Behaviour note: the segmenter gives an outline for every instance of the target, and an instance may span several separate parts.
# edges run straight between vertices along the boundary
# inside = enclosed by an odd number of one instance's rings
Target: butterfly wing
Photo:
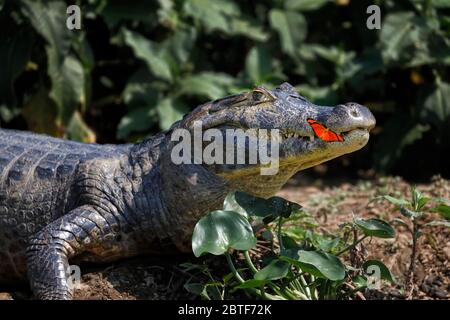
[[[308,124],[309,123],[317,137],[327,142],[334,142],[338,141],[339,142],[343,142],[344,140],[343,136],[336,133],[330,130],[326,127],[315,120],[313,119],[307,119]]]

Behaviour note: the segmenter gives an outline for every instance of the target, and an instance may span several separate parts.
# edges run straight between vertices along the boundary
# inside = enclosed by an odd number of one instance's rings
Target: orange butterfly
[[[345,141],[343,136],[336,133],[326,127],[315,120],[308,117],[307,122],[309,123],[317,137],[324,141],[329,142],[341,142]]]

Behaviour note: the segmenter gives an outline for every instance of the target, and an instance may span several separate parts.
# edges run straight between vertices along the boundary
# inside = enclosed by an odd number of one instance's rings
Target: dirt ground
[[[346,221],[351,221],[353,215],[366,218],[371,217],[379,217],[388,221],[400,216],[389,203],[378,201],[370,202],[376,195],[385,194],[408,197],[410,185],[399,178],[382,178],[366,181],[355,181],[351,182],[308,180],[300,175],[292,179],[278,195],[301,204],[320,224],[320,231],[329,232],[338,229],[340,224]],[[140,257],[102,266],[83,266],[81,286],[75,292],[75,299],[197,299],[182,287],[191,276],[179,265],[185,262],[197,263],[193,255],[181,255],[169,257]],[[420,248],[416,273],[414,295],[414,299],[450,299],[450,230],[440,227],[431,230],[427,235],[420,238]],[[379,258],[387,265],[398,280],[398,285],[384,285],[381,290],[371,290],[364,293],[365,299],[401,299],[404,279],[409,264],[411,237],[404,227],[398,227],[396,239],[372,239],[359,248],[366,257]],[[450,198],[450,181],[435,177],[428,183],[418,185],[419,190],[429,196]],[[31,299],[31,293],[27,287],[0,288],[0,299]],[[221,264],[225,261],[219,261],[222,257],[216,257],[215,263]]]

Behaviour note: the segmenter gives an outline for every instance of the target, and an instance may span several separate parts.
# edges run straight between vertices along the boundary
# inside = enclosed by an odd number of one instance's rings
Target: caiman
[[[72,287],[68,281],[68,265],[86,262],[108,262],[145,253],[161,254],[190,251],[193,226],[206,213],[220,208],[227,193],[238,190],[262,197],[269,197],[275,193],[297,172],[362,148],[368,142],[370,129],[375,126],[375,119],[368,108],[356,103],[346,103],[330,107],[315,105],[297,93],[291,85],[285,83],[272,90],[261,87],[200,105],[166,131],[136,144],[108,145],[79,143],[26,132],[0,129],[0,284],[28,281],[35,297],[39,299],[72,299]],[[170,134],[180,128],[192,130],[194,123],[199,121],[204,129],[214,128],[223,131],[231,128],[278,129],[281,137],[279,148],[279,171],[274,175],[262,175],[260,171],[261,163],[247,164],[174,164],[171,158],[171,151],[175,144]],[[306,119],[314,119],[333,132],[343,137],[343,141],[327,142],[316,137]],[[242,144],[240,148],[249,148],[249,144]]]

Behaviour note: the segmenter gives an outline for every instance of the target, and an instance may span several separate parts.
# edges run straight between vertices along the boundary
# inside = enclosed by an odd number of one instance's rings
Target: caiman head
[[[294,173],[345,154],[353,152],[365,146],[369,139],[369,130],[375,126],[375,119],[368,108],[353,102],[331,106],[320,106],[313,104],[296,92],[290,84],[284,83],[274,90],[258,87],[252,91],[223,98],[200,106],[171,128],[171,134],[178,129],[188,129],[194,138],[194,128],[201,129],[204,135],[209,129],[216,129],[212,135],[203,136],[202,151],[211,151],[211,143],[216,141],[223,151],[223,163],[206,163],[200,158],[197,165],[232,189],[236,189],[262,196],[272,196]],[[342,137],[342,141],[324,141],[317,136],[306,119],[313,119],[331,131]],[[239,143],[237,138],[227,139],[227,134],[230,130],[241,129],[250,137],[256,138],[259,144],[251,144],[247,138],[244,143]],[[249,154],[256,151],[251,148],[261,148],[263,146],[266,153],[274,161],[262,163],[259,158],[256,163],[250,163]],[[234,147],[234,162],[226,161],[227,150],[230,144]],[[244,149],[246,163],[238,163],[237,159],[238,149]],[[278,143],[278,154],[270,154],[274,143]],[[191,143],[191,162],[194,163],[194,141]],[[277,166],[274,171],[267,170],[266,174],[260,169]],[[176,139],[170,143],[172,147],[183,139]],[[224,137],[222,141],[217,141],[216,135]],[[275,139],[277,132],[279,139]]]
[[[161,145],[160,160],[162,195],[172,213],[167,225],[172,237],[180,239],[177,245],[181,248],[189,248],[191,231],[197,220],[205,213],[222,207],[222,202],[227,193],[234,190],[240,190],[257,196],[268,197],[274,194],[297,172],[359,149],[366,145],[369,139],[369,130],[375,126],[375,118],[367,107],[351,102],[330,107],[315,105],[297,93],[291,85],[284,83],[274,90],[258,87],[251,91],[227,97],[201,105],[172,126]],[[317,137],[307,119],[313,119],[335,134],[340,136],[342,141],[325,141]],[[218,142],[217,146],[222,149],[222,163],[216,163],[202,159],[202,152],[218,155],[211,151],[212,142]],[[227,132],[239,130],[246,132],[251,137],[258,137],[258,145],[251,144],[248,139],[240,143],[237,138],[227,139]],[[250,153],[265,146],[264,153],[275,161],[271,164],[258,158],[256,162],[250,163]],[[195,156],[195,140],[203,139],[200,143],[200,158]],[[237,162],[236,154],[239,150],[245,154],[244,164]],[[275,164],[276,168],[267,174],[261,170]],[[227,155],[232,149],[234,153],[231,163],[226,160]],[[189,163],[179,163],[181,153],[183,154]],[[181,152],[180,145],[185,147]],[[275,144],[279,148],[272,148]],[[178,155],[178,160],[173,158]]]

